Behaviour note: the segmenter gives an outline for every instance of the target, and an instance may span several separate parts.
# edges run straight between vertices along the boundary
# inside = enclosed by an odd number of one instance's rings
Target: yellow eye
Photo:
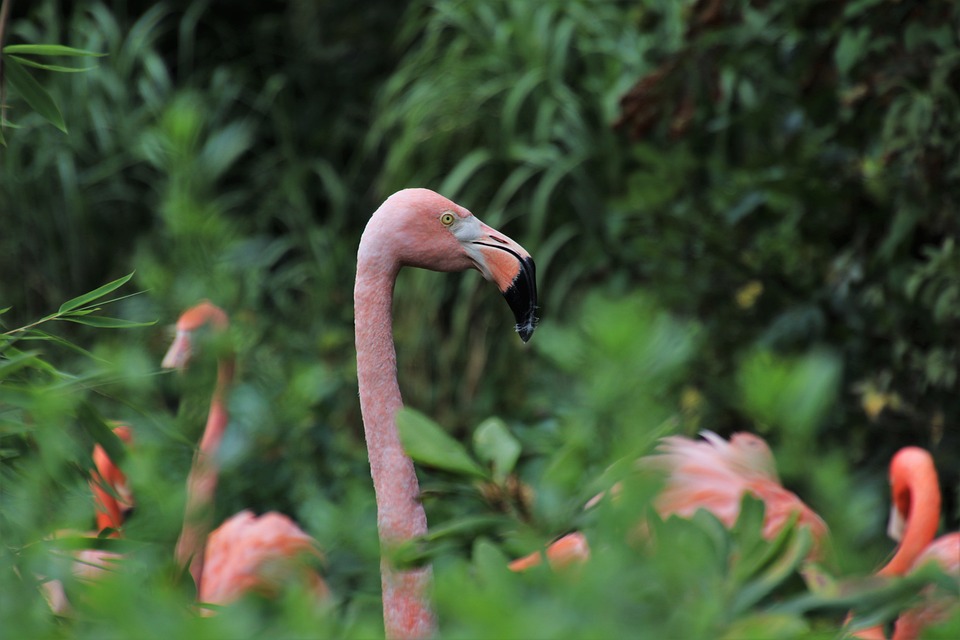
[[[440,216],[440,221],[443,225],[448,227],[454,223],[455,219],[454,214],[448,212],[444,213]]]

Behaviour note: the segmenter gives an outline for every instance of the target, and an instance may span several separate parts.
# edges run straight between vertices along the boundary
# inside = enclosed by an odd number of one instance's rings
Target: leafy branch
[[[111,293],[128,282],[134,276],[132,271],[131,273],[63,303],[57,311],[26,325],[4,332],[0,336],[5,338],[20,337],[20,334],[27,335],[35,332],[36,327],[51,321],[68,321],[100,328],[133,328],[153,325],[156,321],[140,322],[99,315],[90,315],[101,310],[103,305],[118,301],[139,294],[132,294],[95,303],[99,299]],[[0,310],[0,315],[10,309],[7,308]]]
[[[87,71],[94,67],[73,67],[39,62],[25,56],[102,57],[104,54],[57,44],[31,44],[3,45],[10,10],[11,0],[3,0],[0,6],[0,63],[0,145],[5,145],[3,134],[3,126],[10,126],[5,117],[6,107],[6,85],[7,81],[33,110],[63,132],[67,133],[66,125],[59,108],[49,93],[24,67],[31,67],[48,71],[67,73]]]

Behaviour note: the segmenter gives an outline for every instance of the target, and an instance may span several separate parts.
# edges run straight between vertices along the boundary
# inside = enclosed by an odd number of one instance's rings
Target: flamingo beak
[[[162,360],[161,367],[168,369],[176,369],[181,370],[185,368],[192,352],[191,345],[191,335],[189,331],[177,330],[176,337]]]
[[[888,524],[887,532],[889,537],[895,541],[899,542],[903,537],[905,526],[905,518],[895,504],[892,504]]]
[[[496,284],[513,312],[516,320],[516,330],[523,341],[527,342],[533,334],[538,320],[535,314],[537,309],[537,296],[535,266],[533,259],[523,247],[508,237],[481,222],[479,236],[471,241],[468,253],[485,278]]]

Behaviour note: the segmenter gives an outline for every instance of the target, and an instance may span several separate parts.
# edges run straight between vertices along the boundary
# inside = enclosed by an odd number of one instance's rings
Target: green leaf
[[[14,59],[24,65],[45,70],[57,72],[68,72],[66,73],[87,71],[96,68],[95,66],[83,67],[68,67],[60,65],[55,65],[40,63],[19,56],[11,55],[8,59]]]
[[[63,132],[67,134],[67,129],[61,113],[50,95],[15,59],[6,58],[4,67],[10,86],[26,101],[29,106]]]
[[[463,445],[447,434],[438,424],[417,411],[403,407],[397,414],[396,421],[402,445],[413,460],[432,467],[485,479],[489,477],[479,464],[470,457]]]
[[[84,401],[78,406],[77,418],[78,422],[97,444],[101,445],[114,464],[121,465],[126,455],[125,445],[114,433],[109,425],[89,402]]]
[[[156,324],[156,321],[141,322],[109,317],[81,315],[83,316],[67,316],[59,319],[67,321],[99,328],[130,328],[150,326]]]
[[[767,351],[753,353],[743,364],[738,373],[738,381],[744,409],[755,418],[762,422],[784,426],[795,435],[808,434],[835,401],[841,372],[841,362],[832,352],[814,351],[797,358],[784,358]]]
[[[17,371],[26,367],[34,366],[38,360],[37,356],[40,352],[32,351],[21,351],[11,350],[15,352],[0,360],[0,380],[8,378]]]
[[[45,55],[53,55],[77,57],[103,57],[107,55],[106,53],[99,53],[57,44],[18,44],[14,45],[9,45],[3,48],[3,54]]]
[[[58,313],[65,313],[74,310],[115,290],[130,280],[135,272],[131,273],[118,279],[104,285],[90,292],[81,295],[65,302],[59,308]]]
[[[765,640],[771,638],[785,638],[808,637],[809,627],[801,617],[780,613],[761,613],[738,619],[725,631],[727,632],[721,637],[726,640]]]
[[[489,418],[478,426],[474,434],[474,449],[482,461],[492,463],[494,479],[498,483],[503,481],[514,468],[521,452],[521,446],[518,440],[511,434],[503,420],[496,418]]]

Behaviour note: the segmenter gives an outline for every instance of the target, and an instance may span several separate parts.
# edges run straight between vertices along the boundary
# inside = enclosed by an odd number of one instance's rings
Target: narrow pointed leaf
[[[94,290],[74,298],[62,304],[57,313],[63,313],[74,310],[99,298],[117,289],[132,278],[133,272],[125,276],[106,284]]]
[[[4,65],[6,78],[16,93],[39,114],[63,132],[67,134],[67,128],[59,109],[49,94],[15,59],[7,58]]]
[[[462,444],[451,437],[436,423],[422,414],[409,408],[402,408],[396,417],[401,443],[409,455],[417,462],[440,469],[486,479],[487,475],[480,465],[471,458]]]
[[[69,316],[61,318],[61,320],[67,321],[99,328],[132,328],[156,325],[156,321],[141,322],[109,317],[99,316],[91,316],[83,315],[81,316]]]
[[[52,55],[76,57],[103,57],[107,55],[106,53],[100,53],[57,44],[18,44],[14,45],[9,45],[3,48],[3,54],[44,55]]]
[[[18,56],[12,55],[8,58],[14,59],[26,66],[56,72],[64,72],[69,73],[87,71],[96,68],[95,66],[83,67],[71,67],[41,63],[25,58]]]
[[[96,443],[101,445],[114,464],[121,465],[126,455],[125,446],[108,424],[99,414],[93,406],[87,402],[82,402],[78,408],[77,420],[81,426],[91,437]]]

